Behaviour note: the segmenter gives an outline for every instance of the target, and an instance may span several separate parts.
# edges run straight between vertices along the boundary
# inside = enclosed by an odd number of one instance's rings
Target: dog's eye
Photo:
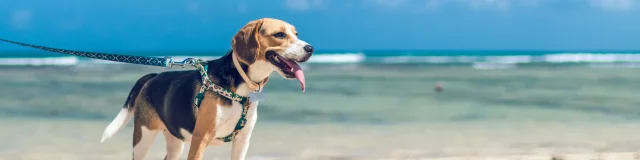
[[[286,38],[286,34],[282,32],[278,32],[278,33],[273,34],[274,37],[279,38]]]

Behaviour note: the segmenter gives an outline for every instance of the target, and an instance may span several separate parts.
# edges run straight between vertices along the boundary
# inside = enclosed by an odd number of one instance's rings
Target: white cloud
[[[428,0],[424,1],[425,8],[430,10],[434,9],[438,9],[444,6],[451,5],[467,7],[474,10],[505,10],[509,9],[512,5],[523,2],[524,3],[532,3],[528,1],[538,1],[536,0],[515,0],[517,1],[511,0]]]
[[[400,7],[409,1],[407,0],[374,0],[374,4],[375,2],[378,6],[379,5],[392,8]]]
[[[324,0],[285,0],[285,7],[292,10],[297,11],[304,11],[316,8],[326,8],[324,7],[328,6],[328,1]]]
[[[542,3],[540,2],[544,0],[520,0],[521,4],[528,6],[536,6],[540,4]]]
[[[606,11],[623,11],[630,10],[634,7],[635,1],[636,0],[588,0],[588,2],[591,6],[599,8]]]
[[[449,6],[456,6],[463,7],[474,10],[499,10],[503,11],[512,10],[520,8],[524,8],[543,7],[553,5],[559,3],[572,3],[576,5],[590,6],[594,8],[609,11],[625,11],[634,9],[635,5],[640,0],[362,0],[366,3],[372,3],[382,7],[391,8],[404,8],[416,6],[424,6],[424,9],[431,10],[438,9]]]
[[[19,29],[25,29],[30,27],[31,26],[31,22],[33,18],[33,14],[32,11],[28,10],[19,10],[11,13],[10,21],[9,23],[12,28]]]
[[[461,0],[466,2],[463,3],[467,3],[472,9],[494,9],[505,10],[510,8],[512,4],[512,1],[510,0]]]
[[[460,0],[470,5],[472,8],[477,9],[481,8],[485,9],[489,8],[500,9],[507,9],[511,8],[515,6],[528,7],[535,7],[548,4],[552,4],[562,0]],[[624,11],[633,9],[634,5],[637,0],[575,0],[570,2],[579,5],[588,5],[600,9],[608,11]]]
[[[458,0],[460,3],[468,5],[471,9],[480,9],[507,10],[511,9],[515,7],[535,7],[541,4],[541,1],[545,1],[543,0]]]

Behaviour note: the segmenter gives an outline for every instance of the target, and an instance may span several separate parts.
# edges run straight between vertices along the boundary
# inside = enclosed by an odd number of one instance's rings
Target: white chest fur
[[[234,130],[240,119],[242,114],[242,110],[243,106],[237,102],[233,102],[233,107],[228,107],[218,106],[220,112],[219,113],[218,125],[216,127],[216,132],[215,136],[218,138],[222,138],[231,134]],[[257,108],[258,102],[253,102],[248,109],[246,117],[247,122],[244,127],[237,136],[241,136],[247,129],[252,129],[254,126],[257,119]]]
[[[242,115],[243,107],[240,103],[233,101],[231,106],[216,106],[218,111],[217,114],[218,122],[216,125],[216,131],[215,138],[223,138],[227,136],[233,132]],[[235,138],[244,138],[247,132],[248,131],[253,129],[257,120],[257,107],[259,102],[252,102],[250,106],[247,111],[246,119],[247,121],[244,127],[238,134]],[[184,138],[184,142],[190,142],[192,136],[187,130],[181,129],[180,131]],[[217,146],[224,143],[223,141],[216,139],[211,142],[210,146],[211,145]],[[237,94],[241,95],[245,95],[249,92],[244,91],[244,89],[238,89]],[[238,88],[245,88],[243,84]]]

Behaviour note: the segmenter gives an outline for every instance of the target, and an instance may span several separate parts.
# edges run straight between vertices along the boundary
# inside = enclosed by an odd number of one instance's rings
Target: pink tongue
[[[298,64],[291,62],[288,60],[284,60],[280,59],[283,61],[290,67],[291,67],[293,72],[295,76],[298,80],[300,82],[301,88],[304,93],[305,90],[305,79],[304,74],[302,70],[299,66]]]

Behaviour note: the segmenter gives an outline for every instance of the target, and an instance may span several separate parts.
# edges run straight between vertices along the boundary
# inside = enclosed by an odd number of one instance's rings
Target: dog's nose
[[[305,51],[306,52],[311,54],[312,52],[313,54],[314,49],[311,45],[307,45],[303,47]]]

